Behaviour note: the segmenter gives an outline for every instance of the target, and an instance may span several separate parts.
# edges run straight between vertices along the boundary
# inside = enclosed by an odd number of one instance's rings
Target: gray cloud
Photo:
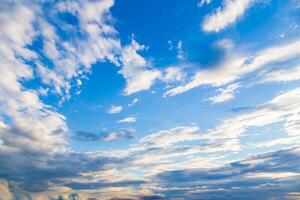
[[[114,131],[110,132],[101,132],[83,131],[77,131],[70,135],[72,139],[89,142],[92,141],[111,141],[120,139],[124,138],[126,139],[130,139],[134,138],[135,130],[131,128],[124,128],[122,129],[118,129]]]
[[[182,188],[181,193],[177,196],[193,199],[264,199],[277,198],[282,199],[286,198],[289,193],[295,192],[299,192],[300,180],[300,147],[287,150],[283,150],[260,155],[244,160],[231,163],[222,167],[211,169],[202,169],[186,170],[168,171],[157,175],[156,180],[164,186],[165,190],[163,193],[171,195],[174,187],[176,187],[177,192]]]

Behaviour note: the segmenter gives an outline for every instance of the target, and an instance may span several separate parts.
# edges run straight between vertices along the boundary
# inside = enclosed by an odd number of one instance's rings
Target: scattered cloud
[[[183,44],[182,40],[179,40],[177,44],[177,59],[180,60],[185,60],[186,59],[186,55],[183,50]]]
[[[131,103],[128,104],[129,107],[133,107],[139,100],[138,98],[134,98]]]
[[[203,7],[204,5],[208,5],[213,1],[211,0],[199,0],[198,3],[198,7]]]
[[[121,106],[112,105],[108,110],[108,113],[111,114],[115,114],[120,113],[123,109],[123,107]]]
[[[132,123],[136,122],[136,118],[134,117],[128,117],[124,118],[118,121],[120,123]]]
[[[187,57],[186,53],[183,50],[183,44],[182,40],[179,40],[176,44],[175,41],[169,40],[167,42],[168,46],[168,48],[170,51],[175,50],[177,51],[177,59],[181,61],[185,60]]]
[[[298,59],[300,52],[300,41],[296,40],[268,47],[253,53],[241,53],[230,39],[220,40],[217,44],[225,51],[224,59],[216,66],[201,68],[191,77],[187,77],[186,71],[178,65],[155,70],[150,59],[139,54],[148,48],[132,39],[128,45],[120,41],[118,31],[113,27],[114,21],[109,9],[115,4],[113,0],[92,1],[88,0],[74,1],[0,1],[0,25],[2,29],[0,33],[0,169],[0,200],[23,199],[79,199],[83,200],[99,198],[124,199],[163,199],[167,198],[210,199],[222,199],[231,198],[240,199],[260,197],[264,199],[278,198],[285,199],[299,196],[300,158],[299,142],[300,132],[300,88],[285,90],[269,101],[235,113],[212,127],[201,130],[197,124],[178,125],[148,133],[142,133],[124,148],[120,144],[120,149],[108,149],[112,143],[104,147],[96,144],[97,151],[79,152],[72,150],[73,142],[85,142],[112,141],[135,138],[136,132],[133,128],[118,128],[110,132],[77,131],[71,134],[68,129],[66,117],[59,113],[60,109],[56,108],[56,97],[60,104],[75,94],[79,94],[84,80],[96,63],[108,61],[118,67],[126,82],[124,96],[147,90],[158,80],[173,87],[164,94],[171,97],[201,86],[212,86],[218,94],[209,98],[210,103],[220,103],[234,98],[235,92],[243,87],[240,78],[250,74],[254,76],[255,84],[269,82],[283,82],[299,80],[300,74]],[[204,31],[217,32],[236,22],[254,2],[250,0],[225,0],[224,6],[205,18],[203,25]],[[271,126],[275,124],[281,127],[281,137],[256,137],[257,142],[244,144],[244,136],[260,127]],[[183,51],[183,43],[180,39],[172,48],[177,51],[177,59],[181,62],[187,58],[187,54]],[[123,106],[112,105],[107,112],[113,114],[122,112]],[[124,123],[133,123],[137,118],[129,116],[117,122]],[[135,97],[127,106],[133,107],[139,100]],[[201,0],[198,5],[210,4],[212,0]],[[280,148],[286,149],[262,154],[270,149]],[[260,154],[241,159],[241,155],[253,154]],[[288,41],[288,34],[281,40]],[[293,60],[293,65],[285,62]]]
[[[143,45],[138,44],[134,39],[132,39],[131,44],[128,45],[123,49],[121,59],[123,66],[119,73],[123,75],[126,80],[126,87],[124,91],[124,95],[128,95],[145,90],[148,90],[161,75],[160,71],[151,68],[151,63],[138,54],[137,52],[145,49],[146,47]]]

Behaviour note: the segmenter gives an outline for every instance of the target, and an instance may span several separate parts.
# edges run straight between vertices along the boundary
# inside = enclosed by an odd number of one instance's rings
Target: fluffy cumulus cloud
[[[224,4],[222,8],[220,7],[212,14],[207,16],[204,21],[202,25],[203,30],[209,32],[218,32],[223,29],[237,21],[244,13],[254,2],[253,0],[224,0]],[[203,4],[208,3],[211,1],[201,1],[200,6],[205,5]]]

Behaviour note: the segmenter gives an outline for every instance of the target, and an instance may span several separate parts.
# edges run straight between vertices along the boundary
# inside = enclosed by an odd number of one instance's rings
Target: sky
[[[224,200],[228,199],[287,200],[300,199],[300,2],[296,0],[78,0],[43,0],[25,1],[1,0],[0,8],[0,200],[108,200],[112,199],[149,200],[163,199],[170,200]]]

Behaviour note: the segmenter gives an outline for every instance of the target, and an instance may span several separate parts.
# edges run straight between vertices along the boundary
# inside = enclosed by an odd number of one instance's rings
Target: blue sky
[[[0,200],[93,199],[297,199],[300,195],[300,134],[300,3],[296,0],[226,0],[158,1],[127,0],[27,1],[16,1],[5,0],[0,3],[0,72],[2,77],[0,83]]]

